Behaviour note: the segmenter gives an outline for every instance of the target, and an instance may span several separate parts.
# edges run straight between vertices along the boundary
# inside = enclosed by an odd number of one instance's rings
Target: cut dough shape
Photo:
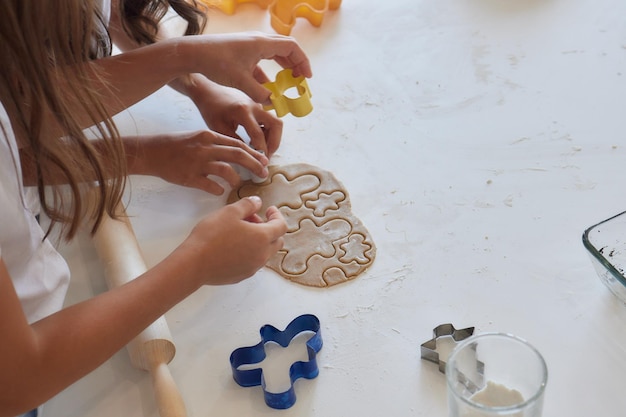
[[[335,285],[355,278],[374,262],[376,248],[370,234],[360,221],[352,212],[348,194],[343,185],[329,172],[307,164],[294,164],[282,166],[270,166],[268,178],[262,183],[244,182],[232,191],[228,199],[229,203],[253,195],[259,196],[264,202],[260,212],[264,214],[267,207],[274,205],[280,210],[287,222],[288,230],[285,236],[283,248],[269,260],[266,266],[275,271],[288,280],[307,286],[324,287]]]

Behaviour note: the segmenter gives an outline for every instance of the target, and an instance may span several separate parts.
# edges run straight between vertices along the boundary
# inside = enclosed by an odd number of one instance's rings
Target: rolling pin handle
[[[168,366],[166,362],[155,362],[152,365],[151,373],[157,407],[158,407],[160,417],[186,417],[186,410],[184,402],[180,393],[173,379]]]

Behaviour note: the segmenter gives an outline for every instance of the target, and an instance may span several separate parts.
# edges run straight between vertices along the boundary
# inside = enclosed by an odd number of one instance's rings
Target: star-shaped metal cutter
[[[452,324],[446,323],[438,326],[433,329],[433,338],[421,345],[421,358],[437,364],[440,372],[445,373],[446,363],[445,361],[441,359],[437,350],[437,341],[440,337],[447,336],[452,336],[455,342],[461,341],[473,335],[474,331],[474,327],[471,327],[457,330]]]
[[[239,348],[233,351],[230,357],[230,362],[234,379],[240,386],[247,387],[262,385],[266,404],[274,409],[286,409],[292,406],[296,400],[294,385],[295,381],[300,378],[314,379],[319,373],[316,356],[322,347],[322,341],[319,318],[308,313],[297,317],[282,331],[270,325],[265,325],[260,329],[261,341],[255,346]],[[287,347],[293,338],[305,331],[314,332],[313,336],[306,342],[308,354],[308,361],[299,361],[292,364],[289,370],[291,385],[287,391],[280,393],[274,393],[267,391],[262,368],[240,370],[238,368],[245,364],[255,364],[260,362],[266,357],[265,344],[272,341],[283,347]]]

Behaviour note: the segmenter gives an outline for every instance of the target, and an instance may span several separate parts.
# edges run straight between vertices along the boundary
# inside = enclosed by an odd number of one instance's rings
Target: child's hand
[[[264,110],[262,106],[252,100],[244,93],[236,89],[218,85],[204,78],[196,83],[194,93],[190,95],[203,117],[209,128],[216,132],[233,137],[237,137],[236,131],[239,125],[243,126],[250,138],[250,144],[254,149],[264,152],[269,159],[279,147],[282,134],[283,122],[272,113]]]
[[[197,269],[197,272],[207,285],[220,285],[236,283],[253,275],[283,246],[283,237],[288,227],[282,215],[276,207],[270,207],[265,214],[267,220],[263,221],[256,213],[261,207],[261,200],[257,197],[248,197],[224,207],[218,211],[207,216],[198,223],[177,251],[186,251],[186,257],[189,261],[188,267]]]
[[[230,164],[237,164],[249,170],[254,174],[263,178],[268,174],[266,166],[269,161],[265,155],[252,149],[240,140],[210,131],[195,131],[124,139],[127,152],[129,156],[129,172],[133,174],[154,175],[172,183],[202,190],[215,195],[220,195],[224,192],[224,188],[208,176],[212,175],[222,178],[233,187],[240,183],[240,178],[236,171]]]
[[[191,69],[190,73],[196,72],[204,74],[208,78],[222,85],[236,88],[244,92],[257,103],[269,103],[270,91],[260,84],[270,81],[259,65],[260,60],[270,59],[275,61],[284,68],[291,68],[295,77],[302,75],[308,78],[312,75],[309,60],[294,38],[278,35],[258,33],[252,33],[188,36],[179,39],[179,50],[182,54],[183,61],[188,58]]]

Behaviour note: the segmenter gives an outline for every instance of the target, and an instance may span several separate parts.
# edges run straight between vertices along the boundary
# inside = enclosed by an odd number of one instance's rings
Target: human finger
[[[206,158],[208,162],[207,169],[210,167],[211,171],[206,173],[220,176],[229,179],[223,175],[229,175],[223,169],[223,163],[229,164],[234,163],[239,165],[261,176],[266,174],[265,168],[269,162],[268,158],[265,154],[254,149],[243,141],[241,138],[231,137],[214,132],[212,132],[214,136],[211,140],[207,135],[206,142],[200,142],[206,144],[205,148],[199,150],[198,158]],[[255,120],[254,122],[248,122],[249,126],[258,125]],[[232,181],[228,181],[233,185]]]
[[[270,80],[269,78],[263,70],[258,64],[253,71],[253,76],[255,80],[259,83],[263,84],[269,82]]]
[[[266,211],[266,224],[270,233],[271,241],[274,241],[282,237],[287,231],[287,225],[284,217],[277,207],[273,206],[269,206]]]
[[[247,221],[251,223],[254,223],[259,224],[264,222],[262,218],[256,213],[254,213],[254,214],[245,219]]]
[[[241,179],[237,171],[230,163],[219,161],[209,161],[206,165],[202,174],[198,177],[197,182],[199,184],[205,183],[204,178],[209,179],[209,176],[213,176],[222,178],[225,181],[232,187],[236,186],[240,183]]]
[[[261,83],[257,81],[254,73],[252,77],[246,77],[242,79],[240,83],[239,88],[245,93],[254,101],[261,104],[269,104],[270,102],[269,98],[271,94],[270,90],[264,87]]]
[[[260,197],[256,196],[250,196],[241,199],[231,204],[231,208],[236,212],[237,217],[243,220],[249,218],[254,215],[259,211],[262,206],[262,201]]]
[[[256,150],[264,154],[269,157],[269,154],[264,131],[262,127],[258,123],[256,120],[254,120],[243,125],[250,139],[250,146]]]
[[[298,76],[302,75],[309,79],[312,75],[312,72],[309,59],[304,51],[293,37],[285,36],[280,36],[278,37],[273,37],[269,39],[270,43],[266,52],[263,58],[268,59],[273,59],[284,68],[288,68],[292,69],[294,76]]]
[[[260,125],[260,129],[262,130],[266,146],[266,154],[270,159],[278,149],[281,143],[283,128],[283,121],[270,112],[263,111],[263,113],[258,115],[257,119]]]
[[[249,142],[251,147],[264,153],[269,159],[277,150],[280,144],[283,130],[283,121],[270,112],[266,111],[259,105],[255,105],[249,110],[242,114],[239,121],[240,127],[236,131],[238,137],[245,142]]]

